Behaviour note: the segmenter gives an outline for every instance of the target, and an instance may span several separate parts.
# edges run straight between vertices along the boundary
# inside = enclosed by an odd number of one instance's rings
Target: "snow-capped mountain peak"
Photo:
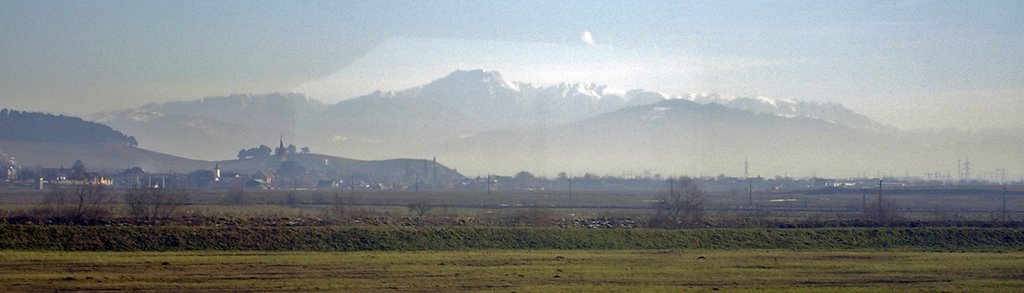
[[[485,71],[480,69],[466,71],[462,70],[455,71],[443,78],[434,81],[423,87],[473,87],[486,86],[492,91],[504,89],[504,90],[519,91],[519,85],[506,81],[497,71]]]
[[[703,104],[718,104],[728,107],[757,113],[788,117],[801,117],[812,118],[863,130],[886,132],[894,130],[893,128],[874,121],[837,103],[827,103],[786,99],[776,99],[759,96],[747,97],[725,97],[712,94],[708,95],[695,96],[690,100]]]

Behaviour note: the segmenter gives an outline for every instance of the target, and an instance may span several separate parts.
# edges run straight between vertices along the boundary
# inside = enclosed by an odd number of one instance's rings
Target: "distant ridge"
[[[5,108],[0,111],[0,140],[31,142],[64,143],[73,144],[106,143],[119,143],[132,146],[139,145],[134,137],[128,136],[105,125],[93,122],[84,121],[80,118],[36,112],[24,112]]]

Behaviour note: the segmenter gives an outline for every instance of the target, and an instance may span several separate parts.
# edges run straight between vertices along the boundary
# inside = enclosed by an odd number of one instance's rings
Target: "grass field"
[[[650,191],[621,191],[561,193],[557,192],[519,192],[507,191],[490,193],[469,191],[435,192],[390,191],[373,192],[369,191],[350,192],[345,190],[320,191],[304,190],[246,191],[239,204],[228,199],[226,190],[187,191],[187,202],[180,212],[191,215],[274,217],[320,216],[331,211],[339,205],[368,214],[396,216],[413,216],[407,207],[410,203],[423,201],[435,208],[427,214],[466,216],[511,213],[527,208],[542,208],[560,217],[599,217],[611,214],[633,216],[650,214],[651,201],[659,197],[662,193]],[[768,213],[775,217],[801,217],[826,214],[853,217],[861,215],[864,204],[869,204],[877,198],[873,192],[863,193],[858,190],[844,190],[826,194],[820,190],[756,193],[749,200],[746,193],[710,192],[705,197],[708,213],[725,216],[749,214],[753,212]],[[1002,204],[1000,193],[995,190],[975,190],[953,191],[944,189],[931,191],[899,190],[886,190],[886,198],[898,204],[905,216],[915,218],[968,218],[988,220],[1001,212]],[[0,210],[12,211],[33,209],[43,207],[44,192],[30,190],[0,189]],[[1011,217],[1024,217],[1024,190],[1015,186],[1007,197],[1006,209]],[[123,190],[113,190],[104,207],[116,215],[124,215]]]
[[[526,292],[549,291],[675,291],[688,290],[873,291],[877,290],[976,291],[1013,291],[1024,287],[1024,252],[936,252],[844,250],[838,251],[742,250],[470,250],[466,251],[368,252],[72,252],[0,251],[0,288],[6,291],[102,290],[189,291],[480,291]]]

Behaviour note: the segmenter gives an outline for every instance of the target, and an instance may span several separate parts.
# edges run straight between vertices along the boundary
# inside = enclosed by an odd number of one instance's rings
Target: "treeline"
[[[80,118],[36,112],[25,112],[3,108],[0,112],[0,140],[6,140],[32,142],[66,143],[77,144],[112,142],[116,142],[134,146],[139,145],[134,137],[128,136],[105,125],[97,123],[85,121]]]
[[[263,145],[247,149],[242,149],[238,152],[237,157],[240,160],[255,158],[266,157],[280,153],[289,154],[296,154],[298,151],[296,145],[291,144],[283,149],[273,150],[269,146]],[[310,153],[309,147],[301,147],[301,153],[306,154]]]
[[[682,230],[654,229],[608,229],[498,228],[294,227],[195,227],[171,226],[68,226],[0,225],[0,249],[119,251],[222,250],[297,251],[356,251],[375,250],[392,251],[482,249],[861,249],[968,250],[1024,250],[1024,230],[1008,228],[830,228],[808,229],[704,229]]]

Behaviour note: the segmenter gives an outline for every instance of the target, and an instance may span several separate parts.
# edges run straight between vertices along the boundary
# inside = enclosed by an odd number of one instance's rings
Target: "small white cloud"
[[[580,39],[585,43],[591,46],[595,46],[597,44],[596,43],[593,38],[592,33],[588,31],[585,31],[581,33]]]

